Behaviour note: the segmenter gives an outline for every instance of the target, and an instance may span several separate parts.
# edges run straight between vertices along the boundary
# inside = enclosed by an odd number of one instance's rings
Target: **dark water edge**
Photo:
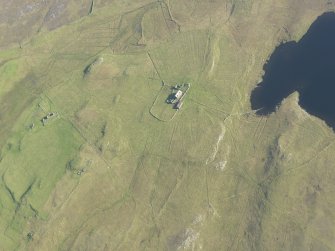
[[[295,91],[299,91],[299,105],[307,112],[325,121],[335,131],[335,12],[327,12],[319,16],[299,42],[292,41],[280,44],[274,51],[263,68],[265,73],[262,82],[258,84],[251,94],[250,100],[252,109],[257,111],[257,115],[268,115],[274,112],[281,101]]]

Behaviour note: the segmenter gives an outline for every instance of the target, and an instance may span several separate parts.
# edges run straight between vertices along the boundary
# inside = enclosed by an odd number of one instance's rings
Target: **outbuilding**
[[[175,94],[175,99],[178,100],[182,97],[183,93],[181,90],[178,90]]]
[[[179,101],[175,104],[174,108],[178,110],[182,107],[183,103],[183,101]]]

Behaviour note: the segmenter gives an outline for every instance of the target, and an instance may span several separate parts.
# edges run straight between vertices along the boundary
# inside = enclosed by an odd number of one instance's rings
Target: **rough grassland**
[[[335,134],[321,121],[305,113],[297,104],[299,98],[296,93],[287,98],[277,112],[267,117],[258,117],[250,109],[249,94],[262,76],[262,66],[275,47],[282,41],[301,37],[318,15],[335,8],[333,1],[314,0],[246,1],[239,0],[211,1],[176,0],[156,1],[139,0],[135,1],[97,1],[92,13],[85,17],[86,10],[76,10],[77,1],[71,1],[59,18],[66,16],[66,21],[46,23],[37,17],[30,31],[20,36],[0,37],[3,45],[22,44],[0,52],[0,250],[279,250],[333,250],[335,230],[334,167]],[[169,83],[192,82],[182,108],[170,122],[163,122],[153,117],[149,112],[162,87],[162,81]],[[43,126],[40,120],[50,112],[58,114]],[[164,104],[159,104],[157,112],[166,115]],[[47,13],[52,6],[40,7]],[[15,27],[19,24],[14,22],[6,28]],[[42,28],[35,34],[36,27]]]

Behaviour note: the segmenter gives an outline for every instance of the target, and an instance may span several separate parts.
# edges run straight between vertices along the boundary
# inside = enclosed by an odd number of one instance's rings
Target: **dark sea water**
[[[277,106],[280,105],[281,101],[293,92],[298,91],[300,95],[299,105],[310,114],[318,117],[323,120],[331,127],[335,130],[335,13],[331,12],[327,12],[316,19],[307,32],[299,42],[294,41],[283,43],[277,47],[270,57],[268,61],[264,66],[265,73],[262,80],[252,92],[250,98],[252,109],[259,109],[257,115],[267,115],[275,111]]]

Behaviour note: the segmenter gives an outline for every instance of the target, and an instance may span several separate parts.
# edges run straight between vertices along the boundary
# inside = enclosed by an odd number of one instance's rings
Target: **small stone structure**
[[[174,106],[174,110],[175,109],[179,110],[182,106],[183,105],[183,101],[179,100]]]
[[[57,114],[53,112],[51,112],[49,113],[41,119],[41,121],[43,125],[44,126],[49,120],[50,119],[56,116]]]

